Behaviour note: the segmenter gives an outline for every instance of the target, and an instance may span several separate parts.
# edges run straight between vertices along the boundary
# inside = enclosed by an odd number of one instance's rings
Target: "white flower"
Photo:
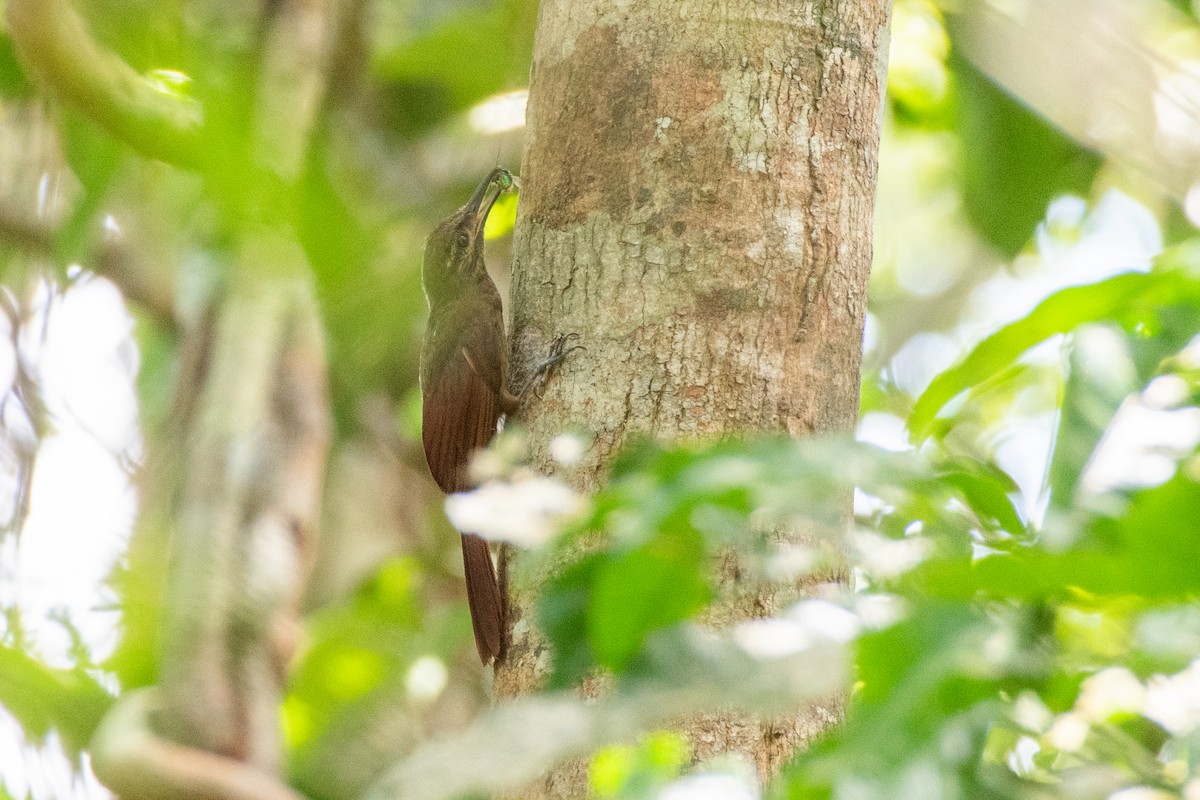
[[[805,600],[794,605],[781,616],[748,620],[736,626],[733,633],[735,641],[750,655],[762,659],[783,657],[804,651],[816,644],[827,643],[843,644],[855,639],[861,628],[861,620],[852,612],[825,600]]]
[[[1014,721],[1026,729],[1039,732],[1045,732],[1050,726],[1053,720],[1053,716],[1050,710],[1036,693],[1027,691],[1021,693],[1014,704],[1012,714]]]
[[[730,773],[713,773],[689,776],[671,783],[659,795],[658,800],[759,800],[761,794],[756,782],[752,777]]]
[[[1143,714],[1158,723],[1173,734],[1182,735],[1200,727],[1200,661],[1196,661],[1182,671],[1172,676],[1154,676],[1147,683]]]
[[[551,540],[569,518],[581,512],[586,504],[583,498],[561,482],[541,476],[527,476],[509,483],[492,481],[470,492],[453,494],[446,498],[445,510],[452,524],[460,531],[474,533],[489,539],[501,540],[528,547],[540,546]]]
[[[851,535],[850,543],[858,555],[858,561],[864,571],[873,577],[881,579],[895,578],[917,566],[931,554],[932,545],[927,539],[911,536],[900,539],[891,539],[866,531],[858,531]]]
[[[986,670],[990,670],[992,665],[1008,662],[1015,656],[1020,644],[1014,631],[1005,628],[992,631],[982,640],[977,651],[972,653],[981,655],[983,663],[975,662],[977,667]]]
[[[528,90],[522,89],[491,96],[471,108],[468,113],[468,123],[475,132],[487,135],[492,135],[518,129],[524,124],[526,106],[528,99]]]
[[[572,434],[563,433],[554,437],[548,444],[548,452],[554,461],[564,466],[571,466],[578,463],[589,446],[582,437]]]
[[[788,610],[787,617],[800,623],[814,640],[839,643],[847,643],[857,637],[861,628],[861,621],[853,612],[825,600],[805,600],[797,603]]]
[[[1146,689],[1141,683],[1129,670],[1122,667],[1112,667],[1099,672],[1084,680],[1074,708],[1084,719],[1094,722],[1104,721],[1118,714],[1125,713],[1140,713],[1146,700]]]
[[[1057,717],[1047,734],[1047,739],[1056,749],[1066,752],[1075,752],[1082,748],[1090,729],[1087,721],[1073,712],[1068,712]]]
[[[426,655],[415,660],[411,666],[406,676],[406,687],[409,697],[416,702],[428,702],[437,698],[441,693],[447,684],[448,676],[447,669],[441,660],[433,656]]]
[[[795,654],[808,648],[812,644],[807,632],[799,622],[788,619],[773,617],[745,621],[737,625],[733,632],[734,639],[748,654],[760,659],[777,658]]]
[[[874,630],[879,630],[889,627],[903,619],[908,613],[907,605],[903,599],[895,595],[885,594],[866,594],[855,597],[855,610],[864,627]]]
[[[1144,786],[1136,786],[1123,789],[1109,795],[1108,800],[1174,800],[1175,794]]]
[[[528,456],[528,438],[522,430],[514,428],[502,430],[494,437],[488,447],[473,454],[468,467],[468,476],[473,484],[482,485],[490,481],[497,481],[513,477]]]
[[[1021,776],[1030,776],[1036,769],[1035,757],[1040,751],[1041,747],[1037,740],[1027,736],[1020,736],[1015,745],[1008,755],[1007,762],[1010,768],[1017,774]]]
[[[1177,374],[1168,374],[1156,377],[1148,384],[1142,394],[1143,400],[1147,407],[1155,409],[1171,409],[1181,405],[1190,397],[1190,388],[1187,382]]]
[[[766,566],[766,573],[771,580],[784,581],[807,575],[813,572],[818,563],[817,556],[811,548],[792,544],[783,544],[778,549],[768,560]]]

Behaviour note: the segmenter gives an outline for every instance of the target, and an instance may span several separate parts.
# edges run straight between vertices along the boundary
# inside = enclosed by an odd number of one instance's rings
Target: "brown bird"
[[[447,494],[471,489],[466,472],[472,453],[487,446],[496,432],[500,416],[514,414],[520,406],[520,396],[509,391],[508,352],[500,296],[484,265],[482,228],[497,197],[514,185],[511,173],[496,167],[480,184],[466,205],[439,224],[426,240],[422,278],[430,315],[422,351],[420,374],[423,398],[423,442],[426,459],[435,481]],[[475,534],[463,530],[461,538],[468,598],[478,653],[484,665],[502,656],[505,642],[505,609],[487,543]],[[567,337],[558,337],[549,357],[534,374],[542,376],[571,350],[563,347]]]

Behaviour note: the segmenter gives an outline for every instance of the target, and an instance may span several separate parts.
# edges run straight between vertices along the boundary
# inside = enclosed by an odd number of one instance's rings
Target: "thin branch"
[[[116,243],[106,242],[97,247],[89,266],[97,274],[113,282],[128,301],[132,302],[159,325],[167,329],[173,329],[179,321],[176,314],[173,282],[157,272],[154,268],[135,255],[131,248]]]
[[[152,688],[130,691],[121,697],[100,725],[89,749],[94,770],[103,783],[121,797],[148,800],[302,800],[302,796],[269,773],[241,761],[180,745],[153,733],[153,718],[160,711],[158,690]]]
[[[389,771],[366,794],[367,800],[447,800],[465,795],[515,791],[539,777],[550,765],[703,711],[743,712],[770,716],[791,713],[805,703],[833,697],[844,685],[847,665],[845,649],[835,645],[819,646],[788,657],[763,661],[752,659],[728,639],[691,642],[685,650],[674,649],[655,658],[659,682],[586,704],[574,692],[527,698],[494,709],[456,737],[424,745]]]
[[[17,247],[37,253],[47,253],[52,249],[53,230],[49,224],[20,213],[15,209],[0,204],[0,239]]]
[[[9,29],[20,55],[31,72],[103,129],[145,155],[184,167],[195,168],[201,164],[204,151],[202,144],[202,109],[198,102],[166,93],[92,38],[83,21],[67,0],[9,0],[7,12]]]
[[[176,326],[174,290],[172,281],[159,274],[150,266],[134,255],[134,249],[119,241],[103,238],[96,245],[87,264],[91,271],[112,281],[127,300],[135,304],[157,323],[167,328]],[[31,218],[0,201],[0,241],[41,256],[53,255],[56,230],[51,224]]]

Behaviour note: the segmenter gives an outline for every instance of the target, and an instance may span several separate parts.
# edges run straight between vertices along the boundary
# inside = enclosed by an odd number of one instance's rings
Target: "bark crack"
[[[809,203],[806,209],[806,225],[811,257],[807,259],[808,267],[802,298],[801,316],[793,341],[802,342],[809,334],[808,326],[813,306],[823,290],[828,267],[828,249],[825,243],[827,232],[820,229],[817,224],[825,218],[823,213],[824,189],[821,173],[821,157],[823,145],[823,113],[822,102],[827,89],[829,48],[827,43],[833,34],[833,24],[829,17],[829,0],[813,0],[813,10],[818,26],[819,34],[814,44],[817,77],[810,106],[808,140]]]

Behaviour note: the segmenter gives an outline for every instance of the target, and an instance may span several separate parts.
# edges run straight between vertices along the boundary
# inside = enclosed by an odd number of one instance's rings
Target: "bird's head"
[[[440,223],[427,238],[423,261],[422,280],[427,298],[430,302],[452,294],[455,290],[479,281],[486,276],[483,255],[484,226],[488,215],[497,198],[513,186],[514,180],[509,170],[498,167],[492,170],[479,185],[467,203]]]

